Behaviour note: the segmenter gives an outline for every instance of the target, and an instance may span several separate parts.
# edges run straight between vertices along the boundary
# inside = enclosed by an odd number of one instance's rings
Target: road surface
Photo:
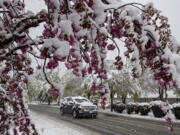
[[[31,105],[29,106],[30,110],[49,116],[53,117],[57,119],[65,121],[82,127],[102,135],[180,135],[180,124],[176,124],[174,125],[175,129],[173,132],[168,131],[168,123],[164,122],[135,118],[126,117],[122,116],[112,116],[106,115],[99,113],[98,117],[95,119],[90,118],[86,118],[74,119],[71,115],[67,114],[61,116],[59,112],[59,108],[54,107],[45,105]]]

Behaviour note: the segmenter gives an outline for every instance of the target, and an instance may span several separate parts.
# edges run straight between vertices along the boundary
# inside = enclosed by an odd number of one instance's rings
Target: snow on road
[[[89,132],[91,131],[86,131],[85,129],[79,128],[75,128],[77,129],[70,127],[73,125],[68,125],[68,124],[60,120],[58,120],[52,119],[52,118],[45,115],[42,115],[38,113],[31,111],[31,117],[33,122],[35,123],[36,127],[38,130],[40,134],[41,135],[94,135],[96,134]]]

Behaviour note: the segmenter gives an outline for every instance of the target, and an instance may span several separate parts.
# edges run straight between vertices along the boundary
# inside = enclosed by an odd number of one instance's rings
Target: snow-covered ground
[[[44,115],[31,111],[31,116],[32,120],[35,124],[38,131],[39,131],[40,135],[99,135],[95,133],[80,127],[75,126],[71,124],[67,123],[66,122],[54,119],[51,117],[47,117],[49,116]]]

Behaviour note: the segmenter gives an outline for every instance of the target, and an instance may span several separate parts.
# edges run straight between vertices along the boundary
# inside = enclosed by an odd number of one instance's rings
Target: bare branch
[[[109,10],[117,10],[122,8],[126,6],[130,6],[128,5],[133,6],[139,9],[144,12],[146,12],[137,6],[135,5],[138,5],[144,7],[144,5],[139,3],[128,3],[126,4],[125,4],[117,8],[110,8],[104,9],[104,13],[105,12]]]
[[[45,67],[47,58],[45,58],[43,68],[43,72],[46,80],[51,86],[52,84],[49,80],[45,71]]]
[[[30,51],[26,51],[33,56],[35,56],[33,57],[37,60],[36,58],[40,59],[41,58]]]

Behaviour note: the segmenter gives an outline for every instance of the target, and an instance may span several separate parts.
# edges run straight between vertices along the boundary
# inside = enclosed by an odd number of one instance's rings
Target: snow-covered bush
[[[148,114],[150,111],[150,107],[149,103],[140,103],[138,104],[139,106],[139,111],[141,115],[148,115]]]
[[[134,103],[129,103],[126,105],[127,113],[129,114],[133,113],[135,110],[135,108],[136,104]]]
[[[167,112],[162,110],[162,106],[166,106],[168,104],[166,102],[160,101],[152,101],[151,103],[150,101],[151,109],[152,111],[154,116],[160,118],[164,117],[165,116]]]
[[[135,113],[138,114],[140,110],[139,108],[139,104],[135,104],[134,109]]]
[[[180,119],[180,103],[176,103],[172,105],[172,110],[176,118],[176,119]]]
[[[122,103],[117,103],[119,104],[114,104],[113,107],[114,111],[120,113],[121,113],[125,110],[126,106],[126,105]]]

